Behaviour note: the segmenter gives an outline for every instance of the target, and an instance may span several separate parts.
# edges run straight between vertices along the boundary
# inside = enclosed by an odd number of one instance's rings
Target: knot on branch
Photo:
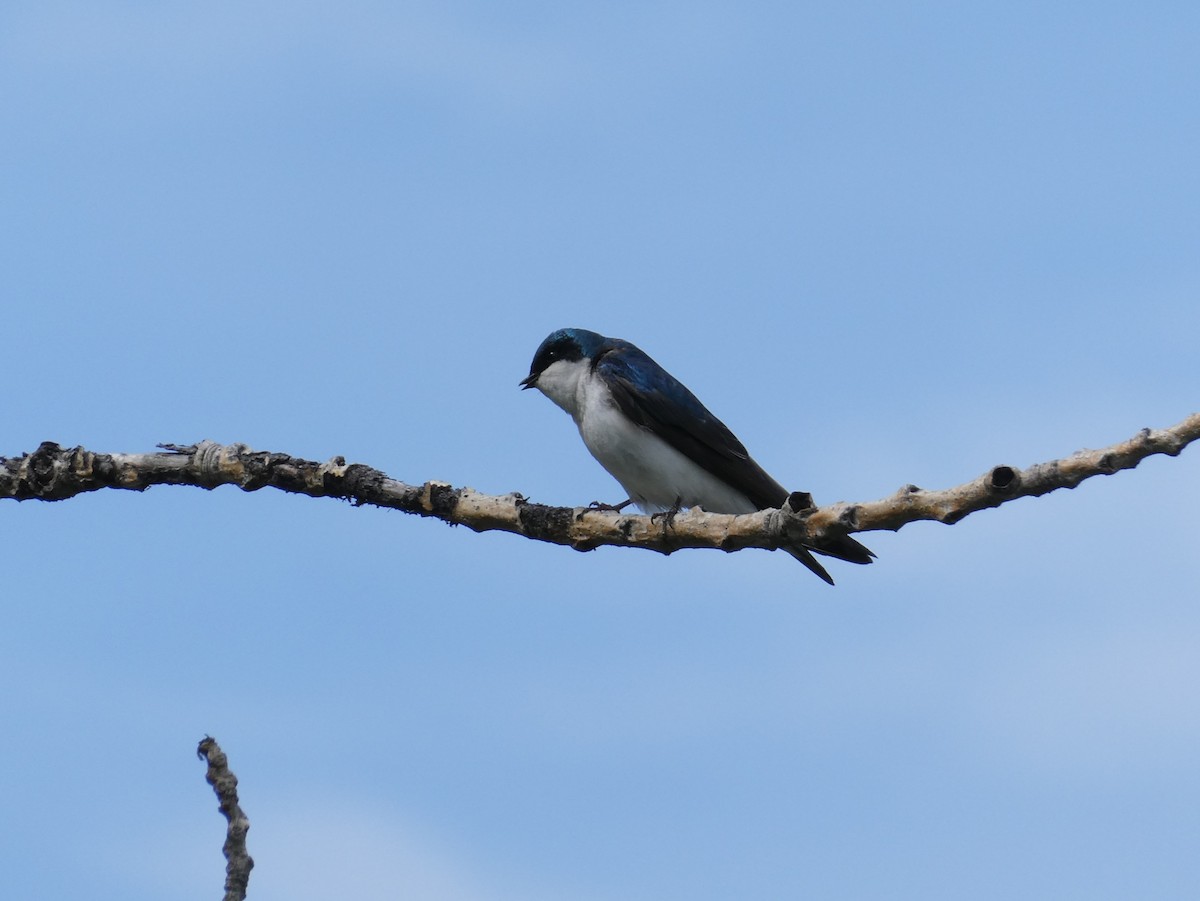
[[[1005,465],[1001,465],[993,468],[987,476],[988,486],[992,491],[1005,492],[1016,490],[1020,483],[1020,474],[1015,468]]]
[[[322,486],[333,495],[351,500],[355,505],[362,505],[380,497],[383,491],[384,474],[378,470],[362,464],[345,464],[345,457],[335,457],[324,467],[322,475]]]
[[[460,497],[459,491],[449,484],[444,482],[429,481],[424,484],[424,495],[425,505],[430,514],[447,522],[452,525],[457,524],[455,520]]]
[[[57,477],[64,467],[62,458],[64,450],[55,442],[42,442],[36,450],[26,458],[24,470],[23,486],[32,496],[48,499],[53,497],[53,492]]]
[[[814,500],[811,494],[807,492],[791,492],[785,501],[785,505],[790,512],[797,513],[804,510],[813,510],[816,506]]]
[[[793,492],[781,508],[777,510],[768,511],[765,524],[766,530],[773,543],[782,548],[792,545],[800,546],[809,542],[809,519],[818,509],[812,505],[812,496],[802,492]]]
[[[244,480],[244,469],[239,455],[248,449],[245,445],[235,444],[228,447],[213,441],[205,439],[195,446],[192,455],[192,464],[201,487],[214,488],[229,481],[231,475],[234,482],[241,484]]]
[[[47,441],[41,443],[35,451],[12,460],[3,460],[5,481],[9,482],[6,493],[19,500],[35,499],[47,501],[61,500],[72,496],[75,492],[71,486],[71,482],[91,482],[96,474],[98,455],[79,446],[65,449],[56,443]]]

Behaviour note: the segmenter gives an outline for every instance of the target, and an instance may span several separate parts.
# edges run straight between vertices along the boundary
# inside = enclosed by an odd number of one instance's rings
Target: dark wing
[[[604,351],[593,358],[592,368],[604,379],[621,411],[634,422],[650,430],[702,468],[744,494],[760,509],[780,507],[789,493],[755,462],[735,435],[683,385],[638,348],[628,342],[613,340]]]
[[[758,509],[779,508],[789,493],[755,462],[735,435],[682,384],[637,347],[624,341],[612,339],[593,359],[592,366],[605,381],[621,411],[634,422],[649,429],[704,469],[744,494]],[[817,546],[810,546],[813,551],[858,564],[870,563],[875,554],[850,536],[844,535]],[[831,585],[833,581],[807,552],[801,551],[807,559],[794,554]]]
[[[869,564],[875,556],[873,552],[848,535],[842,535],[826,541],[820,545],[809,545],[813,550],[819,553],[849,562],[859,564]]]

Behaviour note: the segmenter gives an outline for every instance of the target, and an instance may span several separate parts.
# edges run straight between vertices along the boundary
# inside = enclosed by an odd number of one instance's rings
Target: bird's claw
[[[599,501],[593,501],[577,515],[576,519],[579,520],[588,512],[620,512],[632,502],[631,498],[615,505]]]
[[[589,509],[601,512],[620,512],[632,502],[628,499],[616,505],[598,501],[592,501],[588,506]]]
[[[651,514],[651,522],[662,517],[664,532],[673,529],[675,518],[681,510],[681,498],[677,498],[675,502],[670,509]]]

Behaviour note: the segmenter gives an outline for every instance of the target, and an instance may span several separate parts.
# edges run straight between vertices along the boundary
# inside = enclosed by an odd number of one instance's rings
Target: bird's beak
[[[522,390],[525,390],[536,386],[538,379],[538,374],[532,372],[531,374],[519,382]]]

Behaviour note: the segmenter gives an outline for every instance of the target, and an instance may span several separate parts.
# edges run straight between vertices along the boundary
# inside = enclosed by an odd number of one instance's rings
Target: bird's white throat
[[[538,375],[536,386],[543,394],[571,416],[579,426],[586,398],[581,397],[589,375],[589,362],[585,360],[575,361],[557,360]]]

